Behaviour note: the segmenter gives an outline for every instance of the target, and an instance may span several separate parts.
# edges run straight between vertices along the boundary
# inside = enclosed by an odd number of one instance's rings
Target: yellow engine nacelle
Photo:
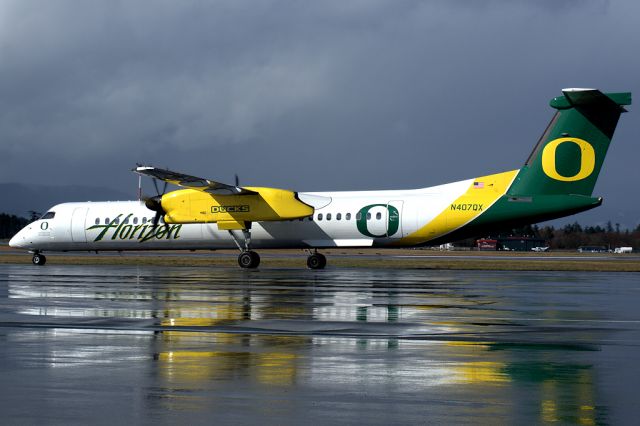
[[[165,213],[164,219],[166,223],[174,224],[183,223],[217,223],[219,229],[247,229],[247,222],[264,221],[276,221],[303,218],[314,214],[314,208],[298,200],[295,192],[276,188],[244,187],[258,194],[236,195],[217,195],[197,190],[187,189],[173,191],[162,196],[161,204]]]

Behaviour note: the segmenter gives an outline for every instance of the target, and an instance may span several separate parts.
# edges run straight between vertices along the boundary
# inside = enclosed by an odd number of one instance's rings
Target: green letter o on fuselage
[[[380,238],[392,236],[398,231],[400,223],[400,218],[398,209],[392,205],[384,204],[373,204],[361,208],[356,216],[357,229],[360,233],[366,236],[374,238]],[[378,235],[373,234],[369,231],[368,226],[367,215],[373,207],[382,207],[386,208],[388,213],[387,218],[387,230],[384,234]]]

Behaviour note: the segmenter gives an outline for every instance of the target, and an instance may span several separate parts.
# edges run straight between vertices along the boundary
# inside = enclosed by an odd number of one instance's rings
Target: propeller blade
[[[161,216],[162,216],[162,212],[157,211],[155,215],[152,222],[152,229],[156,229]]]
[[[161,204],[162,197],[160,195],[152,197],[148,197],[144,199],[145,206],[150,210],[156,212],[152,221],[152,228],[155,229],[159,222],[160,218],[166,214]]]
[[[163,215],[163,212],[157,212],[152,222],[152,228],[154,231],[157,227]],[[170,232],[169,231],[169,225],[165,222],[163,220],[163,224],[165,232],[166,233]]]
[[[159,195],[160,195],[160,192],[158,186],[157,181],[156,179],[152,179],[154,187],[156,191],[156,194]]]
[[[235,186],[238,187],[239,187],[239,179],[238,174],[235,174]]]
[[[146,207],[150,210],[156,212],[152,221],[152,228],[154,229],[157,227],[160,220],[166,213],[163,208],[161,203],[162,197],[165,193],[167,188],[168,182],[164,180],[162,190],[161,192],[156,178],[151,178],[156,192],[156,196],[146,197],[142,198]],[[169,229],[168,224],[164,224],[167,233]]]

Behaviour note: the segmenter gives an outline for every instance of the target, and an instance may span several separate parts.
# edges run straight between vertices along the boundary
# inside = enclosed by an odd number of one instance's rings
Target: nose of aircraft
[[[24,231],[22,230],[12,237],[9,242],[9,246],[15,248],[22,248],[24,244],[25,239],[24,236]]]

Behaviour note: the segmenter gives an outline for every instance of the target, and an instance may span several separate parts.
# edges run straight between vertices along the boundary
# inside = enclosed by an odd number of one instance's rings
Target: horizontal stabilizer
[[[612,108],[624,113],[627,110],[621,106],[626,105],[631,105],[632,101],[631,92],[611,93],[603,93],[596,89],[569,88],[562,90],[564,96],[553,98],[550,103],[553,108],[560,109],[566,109],[572,107],[597,106],[602,109]]]

